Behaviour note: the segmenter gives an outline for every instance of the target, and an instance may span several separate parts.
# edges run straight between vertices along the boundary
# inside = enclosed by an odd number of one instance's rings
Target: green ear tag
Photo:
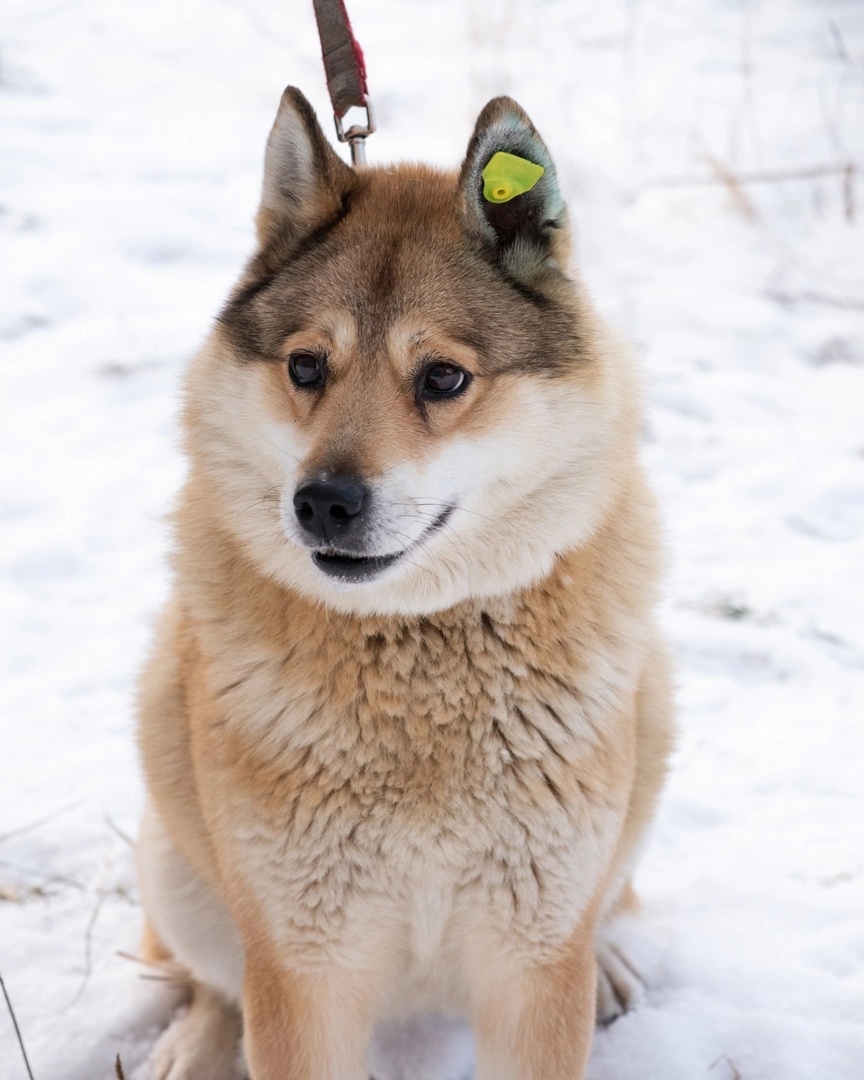
[[[494,154],[481,173],[484,182],[483,195],[486,200],[493,203],[504,203],[532,189],[545,171],[544,167],[512,154],[499,151]]]

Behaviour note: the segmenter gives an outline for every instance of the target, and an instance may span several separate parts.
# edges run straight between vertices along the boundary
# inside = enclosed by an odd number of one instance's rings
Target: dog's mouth
[[[454,506],[448,506],[436,519],[416,540],[402,551],[383,555],[359,556],[331,547],[319,549],[312,553],[312,559],[316,566],[329,576],[340,581],[356,583],[370,581],[405,557],[409,553],[415,550],[433,534],[444,526],[454,510]]]

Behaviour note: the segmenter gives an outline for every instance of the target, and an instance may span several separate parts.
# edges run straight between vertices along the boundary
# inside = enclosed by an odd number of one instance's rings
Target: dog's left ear
[[[346,199],[355,181],[355,174],[338,156],[328,142],[308,101],[297,88],[289,86],[283,93],[278,112],[270,133],[266,149],[261,201],[256,220],[258,237],[262,246],[274,240],[289,251],[314,232],[329,225],[343,212]]]
[[[480,113],[459,177],[460,216],[467,231],[475,236],[508,277],[533,288],[539,287],[544,277],[566,268],[570,250],[570,234],[567,209],[560,191],[556,171],[547,147],[524,110],[510,97],[493,98]]]

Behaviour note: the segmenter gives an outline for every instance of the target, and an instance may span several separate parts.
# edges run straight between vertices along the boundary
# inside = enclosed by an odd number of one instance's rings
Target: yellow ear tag
[[[483,195],[486,200],[493,203],[504,203],[532,189],[545,171],[544,167],[512,154],[498,151],[494,154],[481,173],[484,182]]]

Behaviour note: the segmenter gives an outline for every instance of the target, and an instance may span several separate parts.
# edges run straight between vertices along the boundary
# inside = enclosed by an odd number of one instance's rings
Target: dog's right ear
[[[288,87],[284,92],[267,144],[261,200],[256,219],[257,234],[262,247],[274,243],[288,256],[309,235],[333,222],[344,212],[345,200],[355,181],[353,170],[340,159],[327,140],[311,106],[303,94],[296,87]]]
[[[549,150],[524,110],[510,97],[496,97],[488,103],[478,118],[459,177],[459,213],[466,231],[478,241],[490,256],[512,280],[535,288],[566,269],[569,257],[570,235],[567,211]]]

